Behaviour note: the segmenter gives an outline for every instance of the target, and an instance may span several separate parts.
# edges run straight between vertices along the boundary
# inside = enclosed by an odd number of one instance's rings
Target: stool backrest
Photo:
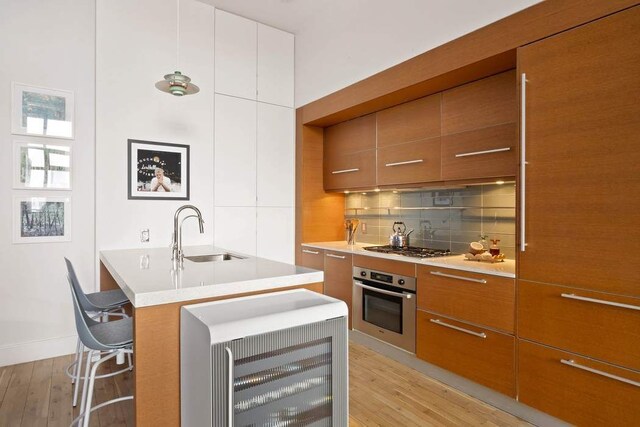
[[[90,327],[99,323],[91,318],[82,308],[72,279],[68,276],[74,308],[75,320],[77,332],[80,339],[83,344],[90,349],[95,350],[103,350],[105,351],[110,349],[110,347],[106,346],[95,338],[95,337],[91,332]]]
[[[96,306],[90,302],[83,290],[76,275],[75,270],[70,260],[65,257],[65,261],[68,272],[68,278],[75,292],[75,294],[81,307],[84,311],[93,312],[98,312],[102,310],[101,308]]]

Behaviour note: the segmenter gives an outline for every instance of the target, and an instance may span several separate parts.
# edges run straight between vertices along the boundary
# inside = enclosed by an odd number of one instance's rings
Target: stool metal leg
[[[88,381],[88,388],[86,392],[86,408],[84,412],[83,419],[83,427],[89,427],[90,416],[92,408],[91,407],[93,395],[93,392],[96,375],[97,370],[101,364],[117,356],[118,352],[119,351],[115,351],[110,354],[102,358],[92,365],[88,380],[85,380],[85,385]],[[85,376],[87,375],[85,372]]]
[[[77,344],[75,354],[74,370],[72,378],[72,383],[73,385],[76,381],[78,375],[79,359],[79,355],[81,343],[79,337],[77,340]]]
[[[84,350],[85,350],[84,345],[80,344],[80,350],[77,360],[76,375],[74,381],[75,382],[74,387],[73,403],[72,404],[75,408],[77,405],[78,394],[80,378],[81,378],[82,368],[81,370],[83,360]],[[87,371],[85,369],[85,377]]]

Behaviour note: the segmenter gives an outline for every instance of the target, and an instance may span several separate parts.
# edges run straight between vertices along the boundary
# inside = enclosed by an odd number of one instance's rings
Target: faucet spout
[[[177,209],[174,215],[174,227],[172,239],[172,255],[171,259],[176,262],[178,267],[182,269],[184,255],[182,249],[182,222],[191,217],[197,217],[199,224],[199,230],[201,234],[204,233],[204,222],[200,210],[196,207],[192,205],[183,205]],[[180,213],[187,208],[195,212],[195,215],[189,215],[184,217],[182,221],[179,221]]]

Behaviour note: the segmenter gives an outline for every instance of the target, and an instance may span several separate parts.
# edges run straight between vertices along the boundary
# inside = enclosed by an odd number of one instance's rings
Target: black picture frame
[[[190,200],[190,145],[132,139],[127,139],[127,176],[128,200]],[[169,178],[171,191],[152,191],[151,186],[153,182],[155,173],[158,168],[163,169],[163,179]]]

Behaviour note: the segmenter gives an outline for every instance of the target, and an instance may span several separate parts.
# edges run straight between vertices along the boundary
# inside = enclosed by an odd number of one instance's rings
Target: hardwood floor
[[[479,401],[427,377],[420,373],[358,344],[350,344],[350,426],[453,426],[470,425],[505,426],[523,426],[529,424],[513,416]],[[72,408],[72,385],[64,370],[74,356],[70,355],[0,368],[0,427],[35,426],[68,426],[77,413],[77,409]],[[122,402],[97,410],[90,425],[99,427],[133,425],[133,402]],[[132,374],[126,373],[97,381],[95,394],[98,403],[114,397],[131,394]],[[114,363],[105,367],[105,372],[118,366]]]

